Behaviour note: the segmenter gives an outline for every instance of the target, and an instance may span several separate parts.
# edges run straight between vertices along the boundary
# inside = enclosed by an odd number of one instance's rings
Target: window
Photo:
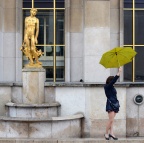
[[[144,0],[124,0],[124,46],[128,46],[133,48],[137,53],[137,54],[132,63],[126,64],[124,67],[124,80],[127,81],[139,82],[144,80],[144,70],[143,66],[144,52]]]
[[[30,9],[34,7],[35,9],[36,7],[38,11],[36,16],[39,20],[39,30],[38,43],[37,48],[42,50],[44,53],[44,55],[38,59],[42,62],[43,66],[46,70],[46,80],[49,81],[64,81],[65,73],[64,74],[65,68],[65,47],[64,20],[64,14],[65,10],[64,5],[65,5],[64,0],[23,0],[23,22],[25,18],[26,17],[30,15]],[[23,62],[24,66],[28,61],[27,58],[23,55]]]

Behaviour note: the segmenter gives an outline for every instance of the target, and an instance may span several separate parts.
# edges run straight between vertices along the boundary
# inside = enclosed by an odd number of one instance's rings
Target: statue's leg
[[[27,55],[27,56],[29,59],[30,60],[29,65],[33,65],[33,60],[31,52],[30,43],[30,38],[29,40],[27,36],[25,39],[25,41],[27,49],[27,53],[26,51]]]

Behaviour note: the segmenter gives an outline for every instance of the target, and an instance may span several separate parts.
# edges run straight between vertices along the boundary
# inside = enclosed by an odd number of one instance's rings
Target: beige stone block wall
[[[11,97],[11,102],[16,103],[23,103],[23,100],[22,95],[23,97],[22,92],[22,86],[13,86],[11,90],[12,90]]]
[[[82,113],[84,114],[83,131],[83,137],[103,137],[104,132],[105,134],[106,123],[108,120],[108,116],[106,110],[105,112],[106,102],[106,98],[103,87],[56,87],[55,98],[61,105],[61,116],[70,115],[72,115],[78,113]],[[121,137],[125,137],[126,135],[126,88],[124,88],[116,87],[118,94],[118,98],[120,102],[120,110],[118,114],[116,115],[115,122],[114,126],[116,134],[117,135]]]
[[[71,8],[71,12],[70,10],[71,16],[70,14],[71,18],[71,22],[70,31],[71,32],[75,33],[73,32],[77,33],[82,32],[83,28],[83,9],[78,7],[76,8]]]
[[[21,77],[22,61],[22,56],[18,50],[20,51],[20,48],[22,41],[21,42],[22,36],[22,0],[1,0],[0,3],[0,26],[0,35],[3,42],[1,42],[0,47],[1,54],[0,61],[1,59],[0,65],[1,69],[0,70],[1,75],[0,77],[0,81],[21,81]],[[8,74],[8,71],[12,71],[10,72]],[[6,66],[9,65],[11,66]]]
[[[67,0],[65,4],[66,9],[65,10],[65,19],[66,17],[65,28],[66,44],[65,55],[66,55],[65,60],[65,71],[66,75],[65,76],[65,80],[66,82],[73,81],[78,81],[82,78],[83,64],[82,54],[83,54],[83,16],[84,15],[83,8],[83,0]]]
[[[2,68],[3,66],[3,47],[2,49],[3,45],[3,1],[1,0],[0,3],[0,68],[1,66],[0,73],[0,80],[3,80],[3,72]]]
[[[110,0],[110,30],[111,28],[110,33],[110,48],[112,49],[119,46],[123,46],[123,41],[122,41],[123,39],[122,34],[124,33],[121,33],[123,29],[121,28],[123,28],[122,25],[123,27],[122,22],[123,16],[121,15],[122,13],[120,12],[124,10],[121,8],[120,7],[122,1],[123,3],[123,0],[119,1],[121,0]],[[110,75],[116,74],[117,70],[118,69],[111,69],[110,73],[112,74]],[[123,79],[123,74],[121,74],[120,81],[124,80]]]
[[[23,22],[22,7],[22,0],[15,0],[16,2],[16,81],[22,81],[22,73],[21,69],[23,68],[22,65],[22,53],[20,49],[21,45],[22,45],[22,41],[23,33],[22,34],[23,28]]]
[[[0,1],[0,20],[1,18],[0,23],[0,31],[2,31],[2,25],[3,21],[2,23],[3,19],[3,10],[2,5],[2,1]]]
[[[103,53],[109,50],[113,47],[123,44],[123,30],[122,19],[123,17],[119,14],[122,14],[122,1],[116,0],[68,0],[65,4],[66,9],[65,10],[65,17],[66,21],[65,23],[66,47],[65,56],[66,54],[65,63],[65,68],[66,78],[65,76],[66,81],[78,81],[82,79],[86,82],[105,82],[105,79],[111,74],[116,74],[117,70],[105,70],[105,68],[99,64],[100,59]]]
[[[106,128],[106,127],[108,120],[106,119],[95,119],[91,121],[91,127],[92,127],[90,131],[91,131],[91,137],[93,138],[97,138],[95,137],[99,138],[103,138]],[[117,118],[114,122],[114,132],[117,137],[125,137],[126,133],[126,120],[117,120]]]
[[[109,1],[86,1],[85,4],[85,27],[99,27],[97,28],[104,27],[109,27],[110,18],[109,7],[110,9],[109,5],[110,5]]]
[[[83,0],[68,0],[68,2],[67,0],[65,4],[66,10],[66,32],[73,32],[77,33],[82,32],[83,28],[82,25],[83,27]]]
[[[4,0],[5,2],[3,4],[4,7],[7,8],[16,8],[16,0]]]
[[[0,103],[0,114],[1,116],[6,114],[6,110],[5,105],[7,102],[11,101],[11,87],[9,86],[4,86],[0,87],[0,100],[1,98]]]
[[[108,115],[106,111],[105,112],[106,104],[106,99],[107,101],[104,91],[104,89],[100,87],[96,87],[98,88],[86,88],[86,107],[88,114],[89,115],[85,118],[88,118],[89,122],[88,121],[89,125],[90,137],[103,137],[104,132],[105,134],[106,124],[108,120]],[[126,135],[126,89],[124,88],[120,88],[116,87],[118,95],[117,96],[120,102],[120,110],[118,114],[116,115],[115,119],[114,128],[116,135],[118,135],[120,137],[125,137]]]
[[[50,103],[55,102],[55,87],[45,87],[44,91],[45,99],[45,103]]]
[[[106,78],[109,74],[109,69],[107,70],[101,65],[99,63],[101,57],[104,52],[109,50],[110,48],[110,6],[110,2],[108,1],[85,1],[85,17],[84,21],[85,25],[84,30],[84,81],[87,82],[104,82]]]
[[[16,13],[16,9],[14,8],[5,8],[3,12],[5,13],[3,13],[4,15],[4,32],[13,32],[13,34],[16,30],[16,15],[15,17]]]
[[[127,127],[126,125],[127,129],[126,134],[128,136],[144,136],[144,113],[143,115],[144,107],[144,103],[143,103],[140,105],[136,105],[134,102],[134,97],[138,94],[143,95],[144,97],[144,87],[131,87],[133,88],[128,88],[127,91],[127,100],[126,98],[127,104],[126,108],[127,114],[126,119]]]

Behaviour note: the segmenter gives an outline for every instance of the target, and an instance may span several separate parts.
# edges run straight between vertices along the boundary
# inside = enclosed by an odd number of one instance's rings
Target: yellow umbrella
[[[125,64],[126,64],[132,61],[134,56],[137,54],[131,47],[117,47],[103,54],[101,59],[99,63],[105,67],[106,68],[116,68],[124,65]]]

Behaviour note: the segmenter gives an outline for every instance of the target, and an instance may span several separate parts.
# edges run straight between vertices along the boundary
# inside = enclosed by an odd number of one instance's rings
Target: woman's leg
[[[109,129],[111,134],[112,132],[113,134],[113,126],[114,118],[116,114],[114,111],[110,111],[112,112],[108,112],[108,116],[109,118],[106,128],[106,133],[108,136],[109,133]]]
[[[114,119],[113,122],[111,125],[110,130],[110,134],[115,137],[113,131],[113,129]],[[116,114],[114,111],[114,116],[115,118]]]

